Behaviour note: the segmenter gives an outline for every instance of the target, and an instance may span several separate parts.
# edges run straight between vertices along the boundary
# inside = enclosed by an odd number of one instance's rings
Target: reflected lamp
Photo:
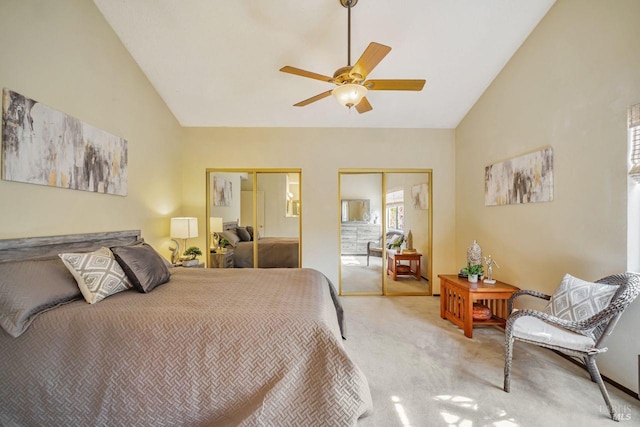
[[[210,217],[210,222],[211,244],[211,249],[215,251],[219,250],[219,239],[220,237],[218,233],[223,231],[223,218],[219,217]]]

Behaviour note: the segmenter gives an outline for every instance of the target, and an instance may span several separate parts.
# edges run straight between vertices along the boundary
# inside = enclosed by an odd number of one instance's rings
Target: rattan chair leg
[[[509,330],[506,334],[505,351],[505,358],[504,377],[504,381],[503,388],[505,392],[510,392],[510,374],[512,362],[514,340]]]
[[[589,362],[588,363],[588,359],[586,356],[582,358],[584,362],[588,372],[592,381],[593,382],[597,383],[597,377],[592,370],[592,368]]]
[[[586,356],[585,358],[589,371],[594,373],[596,380],[602,394],[611,417],[615,421],[619,421],[611,403],[609,396],[604,383],[595,362],[595,356]]]

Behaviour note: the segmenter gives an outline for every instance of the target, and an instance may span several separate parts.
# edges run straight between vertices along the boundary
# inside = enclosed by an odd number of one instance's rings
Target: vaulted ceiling
[[[296,103],[332,88],[333,84],[279,72],[285,64],[331,77],[337,68],[347,65],[347,11],[338,0],[231,0],[93,0],[103,15],[182,126],[223,127],[318,127],[455,128],[556,0],[359,0],[352,10],[351,27],[352,66],[372,40],[393,48],[369,76],[374,79],[427,79],[422,92],[373,91],[366,95],[374,110],[363,114],[342,107],[331,96],[304,107],[293,107]]]

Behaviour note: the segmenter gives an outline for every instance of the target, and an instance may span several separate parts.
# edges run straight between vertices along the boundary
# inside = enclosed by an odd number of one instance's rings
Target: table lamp
[[[183,247],[182,252],[186,251],[186,239],[198,237],[198,220],[194,217],[176,217],[171,219],[170,236],[173,238],[183,239]],[[175,263],[174,257],[180,252],[178,243],[174,241],[177,246],[172,257],[172,262]]]
[[[215,251],[219,250],[219,235],[218,233],[223,231],[223,218],[217,217],[210,217],[210,222],[211,244],[211,249]]]

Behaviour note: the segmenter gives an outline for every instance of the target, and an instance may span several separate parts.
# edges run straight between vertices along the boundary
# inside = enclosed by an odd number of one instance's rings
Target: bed
[[[253,268],[254,240],[257,240],[259,268],[295,268],[299,267],[299,239],[288,237],[264,237],[256,236],[251,227],[239,227],[236,222],[225,222],[223,226],[224,231],[219,234],[228,240],[233,250],[233,263],[235,268]]]
[[[184,426],[353,425],[371,410],[371,398],[366,378],[346,353],[342,343],[341,309],[331,283],[320,272],[309,269],[196,269],[171,268],[170,280],[147,293],[130,289],[109,296],[94,304],[89,304],[80,296],[53,307],[43,307],[16,338],[0,327],[0,425],[179,425]],[[0,275],[0,298],[25,291],[27,295],[37,295],[58,275],[65,276],[56,258],[59,252],[92,251],[100,247],[141,246],[139,232],[115,232],[41,238],[0,240],[0,271],[8,272],[23,261],[32,275],[56,265],[57,271],[38,281],[31,277],[23,284],[7,283],[12,274]],[[0,310],[6,310],[6,301],[0,301]],[[23,285],[32,287],[33,291],[16,288]]]

